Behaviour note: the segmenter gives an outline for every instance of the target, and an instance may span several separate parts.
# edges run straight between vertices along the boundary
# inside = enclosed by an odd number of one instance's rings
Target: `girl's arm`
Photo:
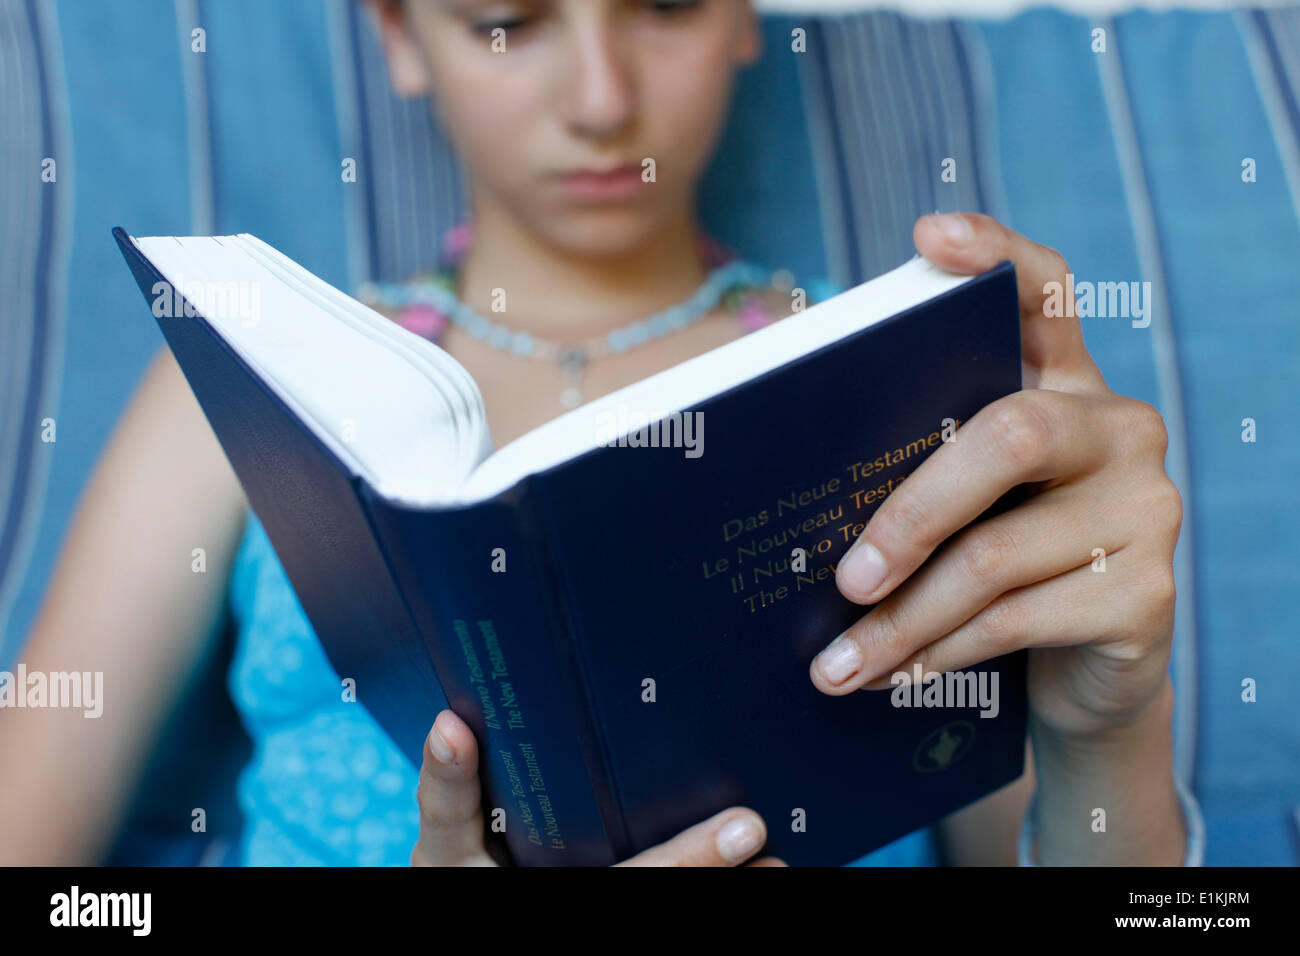
[[[940,820],[938,824],[941,864],[957,866],[1015,866],[1017,862],[1017,842],[1022,821],[1035,787],[1035,778],[1032,749],[1026,742],[1025,771],[1020,778],[970,805]]]
[[[165,718],[214,633],[247,508],[241,488],[171,353],[164,347],[152,363],[100,459],[79,504],[38,617],[20,657],[29,672],[102,672],[102,715],[88,718],[82,709],[7,709],[0,712],[0,865],[95,863],[107,852]],[[191,570],[195,548],[205,549],[206,571]]]
[[[1083,865],[1111,865],[1137,858],[1171,866],[1181,864],[1188,842],[1182,810],[1172,790],[1172,685],[1167,678],[1162,693],[1134,726],[1072,749],[1062,747],[1051,734],[1042,734],[1041,763],[1050,770],[1041,782],[1036,779],[1033,748],[1027,746],[1025,774],[1015,782],[939,822],[943,862],[952,865],[1017,865],[1017,842],[1026,812],[1035,813],[1032,830],[1038,835],[1030,849],[1030,860],[1069,861]],[[1093,826],[1097,808],[1109,810],[1106,831],[1094,833]],[[1037,786],[1037,805],[1028,806]]]

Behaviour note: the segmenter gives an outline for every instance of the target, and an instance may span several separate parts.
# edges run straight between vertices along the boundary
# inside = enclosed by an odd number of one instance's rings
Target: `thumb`
[[[420,818],[419,835],[411,856],[412,866],[495,866],[484,845],[484,823],[480,801],[477,746],[472,730],[449,709],[439,713],[425,742],[423,760],[417,790]]]
[[[1074,390],[1105,389],[1103,378],[1086,349],[1076,309],[1066,307],[1068,264],[1057,250],[1034,242],[985,215],[968,213],[922,215],[914,225],[914,241],[919,252],[935,265],[959,274],[979,274],[1008,259],[1016,268],[1021,324],[1022,357],[1026,367],[1026,387],[1050,387]]]

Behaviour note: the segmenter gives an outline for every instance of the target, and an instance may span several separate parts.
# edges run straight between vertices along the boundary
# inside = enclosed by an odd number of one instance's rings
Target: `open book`
[[[881,500],[982,406],[1020,388],[1019,321],[1014,271],[1008,262],[978,278],[949,275],[920,258],[835,298],[568,412],[494,452],[477,385],[448,353],[341,293],[253,236],[133,238],[116,228],[118,245],[248,496],[341,680],[416,765],[436,712],[450,705],[477,733],[487,808],[503,810],[510,852],[522,865],[605,864],[632,855],[732,804],[752,806],[769,824],[768,850],[793,864],[841,864],[979,798],[1022,773],[1025,727],[1024,654],[994,660],[946,685],[970,693],[934,708],[916,691],[821,695],[807,676],[812,656],[865,612],[837,593],[833,569]]]

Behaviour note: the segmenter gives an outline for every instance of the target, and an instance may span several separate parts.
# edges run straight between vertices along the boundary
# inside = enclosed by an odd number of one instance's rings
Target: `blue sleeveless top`
[[[260,521],[250,513],[230,578],[230,599],[236,626],[236,647],[228,678],[230,694],[254,745],[251,761],[240,773],[236,794],[246,821],[237,860],[244,865],[407,865],[418,834],[419,818],[416,791],[419,768],[411,765],[363,707],[341,700],[340,682],[299,602]],[[855,865],[934,865],[938,859],[931,831],[922,829],[866,856]],[[834,291],[826,286],[809,283],[810,298],[817,302]]]

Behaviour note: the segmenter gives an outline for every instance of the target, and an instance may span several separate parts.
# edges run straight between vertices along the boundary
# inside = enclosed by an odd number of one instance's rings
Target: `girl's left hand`
[[[837,587],[855,603],[879,605],[823,650],[810,667],[814,684],[828,695],[888,687],[893,673],[958,671],[1021,648],[1029,648],[1029,707],[1035,729],[1070,746],[1112,736],[1137,723],[1165,695],[1175,607],[1172,558],[1181,523],[1181,497],[1163,469],[1167,438],[1161,416],[1151,405],[1112,393],[1086,350],[1078,318],[1049,317],[1043,312],[1048,282],[1066,283],[1067,265],[1056,251],[1029,241],[984,215],[922,216],[913,231],[917,248],[928,260],[955,273],[974,274],[1011,259],[1018,277],[1025,389],[988,405],[957,431],[957,441],[943,444],[885,499],[837,569]],[[1029,482],[1036,492],[1017,507],[972,525],[1005,491]]]

